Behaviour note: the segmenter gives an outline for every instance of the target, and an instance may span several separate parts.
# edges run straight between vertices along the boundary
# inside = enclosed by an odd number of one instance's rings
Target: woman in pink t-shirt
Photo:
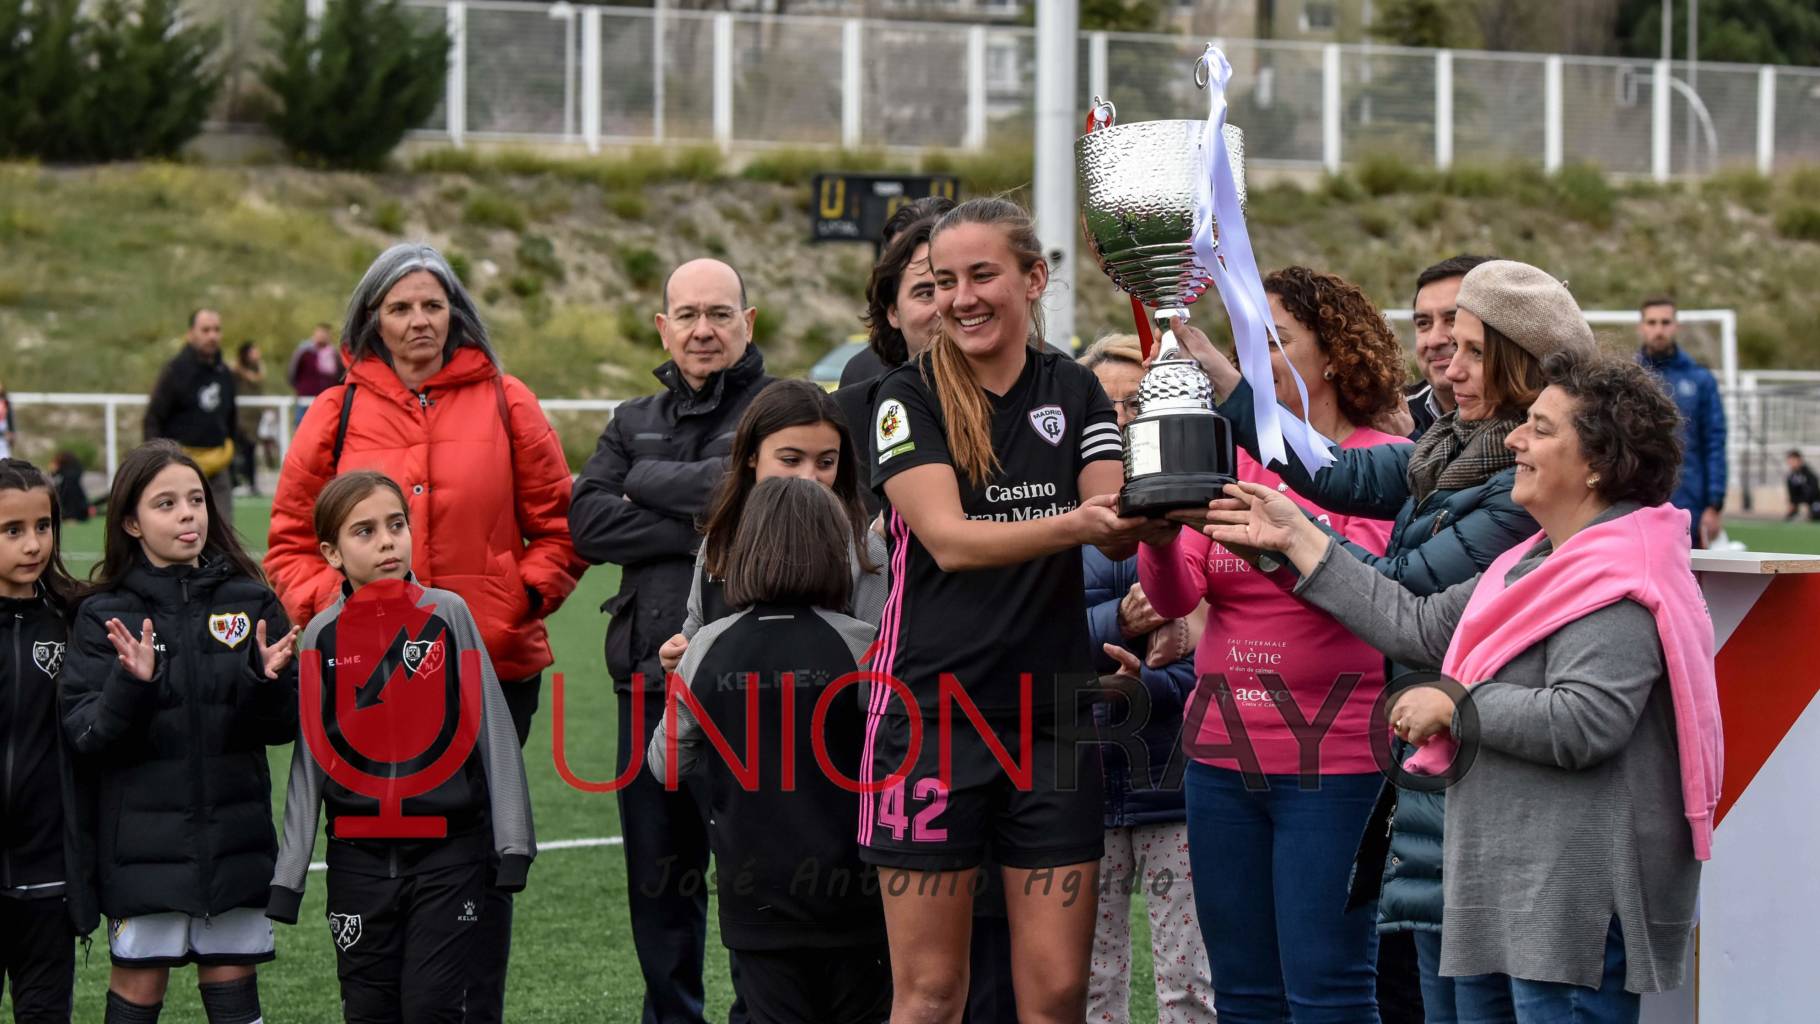
[[[1138,568],[1142,587],[1159,616],[1180,617],[1205,597],[1210,614],[1194,660],[1199,684],[1187,710],[1182,742],[1191,761],[1185,781],[1190,852],[1197,910],[1215,979],[1216,1005],[1222,1024],[1309,1019],[1376,1023],[1375,903],[1347,910],[1347,874],[1382,781],[1371,753],[1370,713],[1385,684],[1383,658],[1328,615],[1291,596],[1296,574],[1286,567],[1265,571],[1194,530],[1184,529],[1164,543],[1143,544]],[[1302,403],[1284,360],[1292,362],[1308,389],[1307,420],[1344,449],[1407,442],[1369,425],[1399,415],[1404,351],[1379,312],[1356,286],[1332,275],[1292,266],[1267,277],[1264,286],[1283,349],[1271,351],[1277,399],[1298,412]],[[1312,518],[1345,539],[1382,555],[1392,523],[1329,513],[1291,493]],[[1238,478],[1287,490],[1276,475],[1240,451]]]

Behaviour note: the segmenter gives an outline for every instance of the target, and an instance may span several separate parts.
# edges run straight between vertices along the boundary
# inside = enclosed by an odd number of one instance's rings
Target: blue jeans
[[[1461,1019],[1457,1010],[1456,985],[1477,983],[1485,976],[1461,978],[1443,977],[1438,973],[1443,933],[1432,931],[1414,931],[1424,1009],[1425,1024],[1460,1024]],[[1508,993],[1500,994],[1495,987],[1488,985],[1480,989],[1480,1014],[1488,1020],[1507,1022],[1515,1019]],[[1491,976],[1508,982],[1506,975]]]
[[[1248,791],[1241,773],[1194,762],[1187,769],[1185,791],[1196,908],[1209,957],[1217,1012],[1224,1024],[1377,1024],[1375,904],[1345,911],[1352,859],[1383,782],[1379,775],[1321,775],[1317,791],[1302,791],[1296,776],[1267,776],[1268,790]]]
[[[1615,917],[1608,930],[1601,985],[1596,989],[1556,982],[1529,981],[1496,974],[1454,979],[1458,1024],[1636,1024],[1640,1015],[1640,996],[1625,991],[1626,959],[1620,925]]]

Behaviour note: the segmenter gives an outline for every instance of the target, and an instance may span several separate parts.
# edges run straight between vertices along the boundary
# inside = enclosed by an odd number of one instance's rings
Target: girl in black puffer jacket
[[[94,929],[94,911],[79,831],[72,764],[58,724],[56,693],[67,637],[66,612],[76,590],[59,554],[60,522],[54,488],[40,470],[23,460],[0,458],[0,970],[9,982],[17,1021],[67,1021],[71,1013],[75,966],[73,937]]]
[[[196,963],[201,996],[211,1024],[247,1024],[261,1019],[253,964],[273,959],[272,927],[263,914],[276,851],[265,746],[289,742],[296,734],[296,673],[291,659],[296,635],[257,566],[217,510],[201,470],[174,443],[156,440],[135,450],[121,464],[109,499],[104,561],[77,613],[62,679],[63,725],[73,748],[88,760],[96,778],[94,842],[100,910],[108,916],[113,965],[106,1012],[108,1024],[156,1021],[172,966]]]

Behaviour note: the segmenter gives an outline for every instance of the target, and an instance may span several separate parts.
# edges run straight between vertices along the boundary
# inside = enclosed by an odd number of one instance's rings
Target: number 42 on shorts
[[[936,827],[934,821],[945,811],[948,798],[948,787],[938,778],[925,778],[917,781],[914,787],[914,800],[927,803],[911,820],[907,815],[905,785],[902,781],[878,793],[878,823],[890,829],[894,840],[902,841],[908,828],[912,842],[939,842],[948,839],[948,830],[944,827]]]

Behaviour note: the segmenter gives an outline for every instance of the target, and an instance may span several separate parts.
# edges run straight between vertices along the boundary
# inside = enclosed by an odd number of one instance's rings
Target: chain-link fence
[[[646,142],[978,148],[1031,143],[1037,42],[1032,29],[992,25],[755,15],[496,0],[408,0],[422,17],[443,20],[457,42],[446,104],[425,131],[460,143],[466,136],[602,142]],[[1219,40],[1235,67],[1231,117],[1248,131],[1247,158],[1261,164],[1339,167],[1383,150],[1435,165],[1520,159],[1553,168],[1577,160],[1615,172],[1666,177],[1738,166],[1767,171],[1820,158],[1820,69],[1731,65],[1273,41]],[[1204,41],[1191,37],[1094,32],[1080,37],[1080,107],[1096,94],[1114,99],[1123,121],[1204,116],[1205,102],[1190,80],[1190,68]]]

